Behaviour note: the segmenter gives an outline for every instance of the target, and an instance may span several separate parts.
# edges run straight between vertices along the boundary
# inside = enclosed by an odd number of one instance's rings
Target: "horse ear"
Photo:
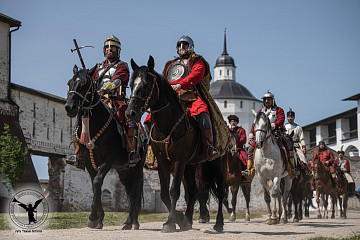
[[[76,74],[78,72],[78,68],[76,64],[75,64],[73,68],[73,74]]]
[[[290,136],[292,139],[294,135],[294,131],[292,131],[290,135]]]
[[[151,71],[152,70],[154,69],[154,59],[150,54],[148,62],[148,67]]]
[[[131,66],[133,70],[136,70],[138,67],[139,69],[139,67],[131,57]]]
[[[252,113],[255,118],[257,114],[255,110],[253,109],[252,108]]]
[[[271,112],[271,109],[268,109],[265,113],[266,116],[269,116]]]

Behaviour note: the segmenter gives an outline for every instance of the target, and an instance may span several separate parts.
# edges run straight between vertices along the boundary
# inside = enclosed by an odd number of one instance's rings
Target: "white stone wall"
[[[7,100],[8,98],[7,93],[8,95],[9,75],[9,33],[10,25],[2,22],[0,22],[0,100]]]

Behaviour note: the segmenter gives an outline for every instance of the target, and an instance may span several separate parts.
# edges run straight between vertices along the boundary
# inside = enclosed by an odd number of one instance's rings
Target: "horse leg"
[[[285,184],[284,185],[284,191],[282,195],[282,199],[280,198],[282,200],[282,204],[279,207],[279,209],[282,208],[282,213],[280,218],[280,222],[285,224],[286,222],[287,224],[287,204],[290,191],[290,190],[292,186],[292,179],[288,176],[287,175],[284,179]],[[293,199],[294,201],[294,196]]]
[[[236,219],[236,209],[237,195],[239,190],[239,186],[237,185],[235,186],[231,186],[230,188],[232,195],[232,201],[231,199],[232,208],[231,215],[228,221],[229,222],[234,222]]]
[[[125,171],[118,171],[118,173],[120,180],[124,186],[130,203],[129,209],[129,213],[127,219],[124,224],[122,230],[132,230],[130,229],[138,230],[140,225],[138,221],[138,217],[141,207],[141,199],[143,188],[143,170],[142,172],[143,165],[139,163],[139,165],[129,169]]]
[[[292,218],[292,210],[293,198],[293,194],[289,194],[288,202],[287,211],[287,218],[290,219]]]
[[[331,219],[334,219],[335,217],[335,208],[337,204],[337,199],[335,195],[333,195],[331,196],[332,212]],[[341,200],[339,197],[340,208],[341,214],[342,212],[342,207],[341,209],[342,202],[341,204]]]
[[[270,206],[271,198],[266,188],[263,188],[264,192],[264,199],[267,207],[268,217],[265,223],[270,224],[271,224],[271,212],[272,214]]]
[[[318,214],[317,216],[320,220],[322,217],[320,210],[320,193],[316,188],[316,198],[317,206]]]
[[[206,204],[209,198],[209,188],[205,182],[204,183],[203,175],[199,180],[199,187],[198,191],[197,196],[199,203],[200,214],[199,219],[199,223],[206,223],[210,221],[210,215]],[[197,171],[200,169],[202,171],[200,167]]]
[[[342,198],[343,204],[343,218],[346,219],[347,217],[346,213],[347,209],[348,196],[346,192],[345,194],[342,195],[343,199]]]
[[[187,224],[182,227],[181,230],[189,230],[192,228],[193,220],[193,213],[194,207],[196,200],[197,191],[195,179],[195,173],[197,165],[193,166],[186,166],[185,169],[184,176],[186,183],[186,190],[188,198],[187,204],[187,208],[185,214],[185,216],[187,220]]]
[[[280,186],[280,180],[281,180],[279,176],[277,176],[273,178],[273,185],[271,189],[270,188],[270,192],[272,203],[272,211],[271,220],[271,224],[277,224],[279,220],[277,214],[277,202],[281,203],[281,195],[282,197]],[[283,206],[279,205],[279,209],[280,208]],[[283,208],[283,215],[285,211]]]
[[[104,178],[111,168],[111,164],[109,163],[103,163],[98,169],[98,171],[95,176],[92,183],[93,187],[93,194],[94,192],[93,201],[91,207],[91,212],[88,219],[87,226],[91,228],[102,229],[103,225],[104,212],[102,207],[101,196],[101,186],[102,188]]]
[[[228,213],[231,213],[232,211],[232,210],[229,206],[228,198],[229,192],[229,186],[226,186],[225,191],[225,193],[223,203]]]
[[[180,219],[176,209],[177,200],[178,200],[180,196],[180,187],[182,178],[184,174],[185,166],[185,164],[180,161],[176,161],[174,164],[174,175],[170,189],[170,202],[171,200],[170,209],[170,214],[169,214],[167,222],[163,225],[162,232],[175,232],[176,228],[175,223],[177,223],[178,224],[180,228],[187,228],[187,221],[183,214],[181,213]]]
[[[215,179],[217,187],[216,188],[216,195],[218,199],[218,210],[216,220],[216,222],[213,228],[215,230],[218,232],[223,232],[224,221],[222,209],[222,203],[224,198],[226,185],[225,182],[225,170],[222,165],[223,160],[220,158],[216,160],[214,160],[210,163],[212,166],[213,173],[215,173]]]
[[[324,218],[327,219],[328,219],[328,208],[327,210],[328,205],[328,201],[329,195],[327,194],[323,194],[322,197],[323,202],[324,206]]]
[[[250,198],[251,186],[252,185],[248,184],[244,186],[242,186],[242,191],[246,201],[246,210],[245,221],[250,221],[250,215],[249,206]]]

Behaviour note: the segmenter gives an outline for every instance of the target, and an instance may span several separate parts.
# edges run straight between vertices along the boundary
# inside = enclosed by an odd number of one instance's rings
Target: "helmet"
[[[178,48],[180,46],[181,42],[187,42],[189,46],[188,47],[185,54],[190,54],[194,52],[194,43],[192,39],[188,36],[186,35],[182,35],[184,36],[181,36],[179,40],[177,41],[176,50],[177,48],[177,52],[181,57],[181,53],[180,55]]]
[[[292,111],[292,108],[289,108],[289,111],[287,113],[287,117],[295,117],[295,112]]]
[[[273,106],[271,107],[277,106],[275,102],[275,98],[273,93],[271,93],[268,89],[267,91],[262,98],[264,103],[265,98],[272,98],[273,100]]]
[[[121,44],[119,40],[116,36],[112,35],[110,36],[106,39],[104,43],[104,47],[109,45],[112,46],[119,47],[117,48],[121,49]]]
[[[239,124],[239,118],[235,115],[229,115],[228,118],[229,123],[231,120],[234,120],[238,122]]]

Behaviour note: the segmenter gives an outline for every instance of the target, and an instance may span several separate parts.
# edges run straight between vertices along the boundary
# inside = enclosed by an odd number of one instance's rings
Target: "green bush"
[[[17,137],[10,134],[10,128],[8,124],[4,124],[4,131],[0,138],[0,171],[4,176],[3,185],[10,191],[11,187],[15,187],[21,180],[26,169],[27,163],[27,159],[28,149],[25,147],[22,148],[22,144]]]

